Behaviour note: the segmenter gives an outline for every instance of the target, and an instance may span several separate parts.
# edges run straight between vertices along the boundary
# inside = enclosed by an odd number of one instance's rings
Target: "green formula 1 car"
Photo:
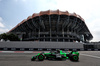
[[[43,53],[45,52],[39,53],[36,55],[32,57],[31,61],[33,61],[37,59],[40,61],[43,61],[45,59],[62,59],[60,60],[69,59],[72,61],[78,61],[79,59],[79,55],[78,51],[72,51],[66,52],[66,53],[61,50],[56,50],[58,51],[51,51],[48,53]]]

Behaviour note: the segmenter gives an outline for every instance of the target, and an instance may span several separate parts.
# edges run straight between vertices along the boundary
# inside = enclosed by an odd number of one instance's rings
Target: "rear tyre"
[[[39,62],[40,61],[43,61],[45,58],[46,57],[42,54],[41,53],[38,57]]]
[[[79,59],[78,55],[71,55],[70,60],[74,61],[78,61]]]

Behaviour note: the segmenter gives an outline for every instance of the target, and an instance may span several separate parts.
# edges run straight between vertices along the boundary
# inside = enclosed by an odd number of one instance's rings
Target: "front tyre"
[[[40,61],[43,61],[45,58],[46,57],[42,54],[41,53],[38,57],[39,62]]]

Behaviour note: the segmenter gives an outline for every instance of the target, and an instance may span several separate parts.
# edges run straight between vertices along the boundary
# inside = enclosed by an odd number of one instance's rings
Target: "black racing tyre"
[[[38,57],[39,62],[40,61],[43,61],[45,58],[46,57],[42,54],[41,53]]]
[[[78,55],[71,55],[70,58],[70,60],[74,61],[78,61],[79,59]]]

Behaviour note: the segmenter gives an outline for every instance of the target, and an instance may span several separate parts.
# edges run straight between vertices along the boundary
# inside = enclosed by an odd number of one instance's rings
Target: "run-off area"
[[[0,66],[100,66],[100,51],[79,51],[80,55],[79,58],[79,62],[75,62],[68,60],[70,59],[64,60],[47,60],[41,61],[35,60],[37,61],[31,61],[31,58],[32,56],[37,54],[37,52],[35,53],[36,52],[31,52],[27,53],[29,52],[21,53],[22,52],[18,53],[9,53],[11,52],[0,53]]]

